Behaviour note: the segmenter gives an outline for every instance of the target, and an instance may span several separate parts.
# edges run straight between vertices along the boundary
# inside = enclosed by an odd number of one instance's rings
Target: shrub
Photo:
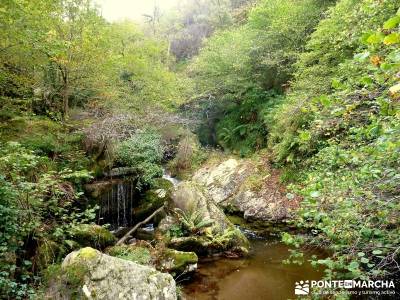
[[[343,8],[355,2],[342,0],[332,12],[330,19],[320,24],[322,31],[340,29],[348,31],[338,35],[355,34],[352,39],[353,55],[338,65],[330,66],[330,70],[335,77],[330,81],[331,90],[319,95],[316,89],[309,93],[309,97],[314,97],[301,109],[309,116],[302,127],[286,127],[284,141],[292,145],[281,158],[292,161],[297,168],[302,183],[292,185],[294,192],[304,197],[296,224],[313,232],[311,242],[329,247],[334,253],[331,257],[321,260],[315,260],[313,264],[326,266],[325,273],[328,278],[356,278],[367,279],[384,277],[398,271],[398,249],[400,243],[399,216],[400,121],[399,116],[398,72],[400,65],[400,59],[398,46],[400,42],[398,1],[357,1],[357,9],[344,12]],[[323,46],[334,49],[346,49],[350,50],[347,39],[338,40],[335,34],[330,44]],[[299,103],[287,103],[292,108]],[[339,57],[333,51],[329,54],[335,57]],[[328,23],[337,26],[326,28]],[[276,150],[281,150],[283,140]],[[379,23],[382,29],[375,29]],[[292,244],[291,239],[285,239]]]
[[[0,237],[0,284],[1,294],[13,299],[24,299],[30,296],[33,292],[31,285],[35,278],[29,253],[36,253],[35,260],[37,268],[43,268],[49,263],[58,261],[63,250],[73,248],[72,233],[71,229],[78,224],[89,222],[95,217],[95,209],[82,209],[72,206],[81,195],[72,183],[78,184],[82,181],[91,177],[86,170],[73,171],[69,169],[58,171],[52,169],[53,165],[49,161],[48,157],[40,156],[16,143],[0,144],[0,171],[2,175],[0,179],[0,214],[2,221],[0,226],[2,233]],[[49,241],[44,245],[40,243],[44,241]]]
[[[130,138],[119,144],[116,151],[116,161],[117,165],[131,167],[133,168],[139,177],[139,181],[138,186],[140,187],[144,185],[146,186],[151,185],[153,178],[162,176],[163,171],[160,165],[163,157],[163,148],[161,144],[161,137],[159,134],[149,131],[143,131],[135,134]]]
[[[182,179],[187,177],[191,175],[193,171],[201,165],[207,158],[208,154],[207,150],[201,147],[197,139],[197,137],[190,133],[186,133],[179,142],[176,153],[175,158],[168,163],[168,169],[172,174],[174,176]]]

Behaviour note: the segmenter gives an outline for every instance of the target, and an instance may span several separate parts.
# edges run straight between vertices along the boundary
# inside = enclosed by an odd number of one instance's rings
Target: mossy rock
[[[245,256],[248,254],[250,246],[249,242],[245,236],[238,229],[234,228],[230,228],[221,233],[213,235],[203,236],[197,236],[177,237],[173,238],[168,242],[168,246],[174,249],[182,251],[192,251],[201,256],[205,256],[213,254],[228,252],[234,253],[239,256]]]
[[[100,300],[117,299],[153,299],[176,300],[176,284],[171,275],[157,271],[153,267],[141,265],[134,262],[104,254],[99,251],[89,247],[86,247],[67,255],[62,264],[61,269],[63,273],[61,277],[55,280],[55,284],[47,290],[45,299],[96,299]]]
[[[111,232],[105,228],[101,226],[92,224],[82,224],[75,227],[73,231],[74,240],[84,247],[88,246],[99,249],[103,249],[107,247],[115,244],[116,240],[115,236]]]
[[[152,214],[156,210],[162,206],[171,199],[171,195],[173,186],[172,183],[167,180],[159,178],[160,179],[156,179],[151,190],[146,191],[140,201],[138,206],[134,210],[134,217],[136,222],[140,222]]]
[[[111,256],[116,257],[134,262],[139,264],[146,265],[151,265],[151,263],[152,259],[150,250],[146,247],[142,246],[130,245],[117,245],[106,249],[106,253],[110,255]]]
[[[240,256],[244,256],[248,254],[250,246],[250,244],[248,240],[245,236],[239,229],[233,228],[227,228],[222,234],[214,235],[210,244],[210,248],[211,252],[223,252],[227,251],[229,252],[233,252]]]
[[[164,249],[159,260],[159,264],[157,268],[162,271],[166,271],[170,273],[173,273],[177,275],[194,271],[197,267],[198,260],[198,256],[193,252],[187,252],[179,251],[172,249]]]
[[[169,242],[168,246],[172,248],[180,251],[189,252],[194,252],[198,255],[203,256],[210,254],[210,251],[211,241],[209,238],[202,236],[191,236],[187,237],[180,237],[172,238]]]

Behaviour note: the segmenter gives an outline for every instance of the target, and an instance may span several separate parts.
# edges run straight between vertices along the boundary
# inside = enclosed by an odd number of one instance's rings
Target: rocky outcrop
[[[170,300],[177,299],[175,282],[172,276],[168,274],[160,272],[150,267],[137,264],[136,263],[104,254],[92,248],[83,248],[68,255],[62,263],[63,279],[47,293],[48,299],[97,299],[101,300],[118,299],[139,299]]]
[[[268,221],[279,221],[284,220],[290,217],[292,210],[298,207],[299,198],[294,195],[287,193],[279,181],[279,171],[272,169],[266,159],[258,158],[258,160],[243,159],[239,160],[231,158],[218,164],[214,164],[206,166],[196,172],[192,180],[204,188],[207,192],[213,202],[226,209],[242,213],[245,219]]]
[[[200,255],[206,255],[216,253],[231,251],[240,255],[247,254],[249,246],[247,239],[227,218],[223,212],[211,199],[203,187],[194,182],[186,181],[177,186],[172,196],[172,200],[170,210],[178,209],[181,215],[180,218],[187,220],[178,224],[182,227],[183,236],[174,237],[169,240],[169,246],[175,249],[183,251],[193,251]],[[168,222],[164,221],[160,224],[163,231],[168,230],[168,226],[173,226],[173,219],[169,218]],[[203,223],[210,224],[201,229]],[[174,220],[179,223],[179,220]]]
[[[217,165],[206,166],[197,171],[193,177],[192,180],[206,187],[208,193],[214,202],[218,204],[221,204],[238,192],[241,186],[245,181],[248,176],[250,176],[253,170],[252,165],[244,161],[239,161],[235,159],[229,159]]]

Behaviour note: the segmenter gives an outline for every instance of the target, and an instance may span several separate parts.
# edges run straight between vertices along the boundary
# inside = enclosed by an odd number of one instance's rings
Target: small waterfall
[[[163,170],[163,174],[162,178],[169,181],[175,186],[177,186],[181,181],[178,179],[174,177],[172,177],[170,173],[164,169]]]
[[[97,197],[100,208],[99,210],[97,219],[99,224],[110,224],[112,230],[116,230],[122,227],[126,227],[133,226],[135,221],[133,210],[138,204],[140,197],[139,193],[136,189],[136,182],[135,178],[116,178],[94,183],[93,186],[96,186],[99,196]],[[175,186],[179,184],[181,181],[171,176],[171,174],[164,170],[163,179],[170,181]]]
[[[98,224],[110,224],[112,229],[116,229],[133,225],[133,216],[132,212],[135,204],[135,198],[137,197],[136,190],[136,181],[132,179],[125,180],[121,179],[115,179],[101,183],[106,186],[99,199],[99,203],[100,209],[98,213]]]

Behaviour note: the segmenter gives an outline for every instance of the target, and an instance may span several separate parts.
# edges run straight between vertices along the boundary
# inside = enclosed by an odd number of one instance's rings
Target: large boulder
[[[232,158],[216,164],[209,164],[197,171],[194,175],[192,180],[206,189],[208,194],[212,201],[227,210],[242,213],[245,219],[250,220],[273,221],[271,222],[282,221],[291,217],[291,212],[298,207],[300,198],[286,192],[279,179],[280,175],[278,170],[274,169],[269,165],[268,160],[262,157],[254,159],[243,159],[237,160]]]
[[[206,187],[209,194],[214,202],[218,204],[221,204],[238,192],[239,189],[253,170],[251,164],[231,158],[217,165],[208,165],[198,170],[193,176],[192,180]]]
[[[184,227],[188,227],[182,236],[172,238],[169,242],[169,246],[175,249],[185,251],[193,251],[200,255],[231,251],[242,255],[248,252],[249,245],[246,238],[228,219],[220,208],[211,200],[204,187],[201,186],[194,182],[185,181],[177,186],[172,196],[172,200],[170,209],[174,210],[179,209],[180,216],[184,223],[189,223],[189,225],[185,224],[180,224]],[[202,230],[200,227],[206,223],[211,224]],[[160,223],[164,228],[166,222]]]
[[[57,287],[50,290],[46,296],[50,299],[102,299],[106,300],[113,299],[135,299],[146,300],[144,299],[170,300],[177,299],[176,292],[176,285],[172,276],[168,274],[160,272],[151,267],[140,265],[130,261],[110,256],[102,253],[92,248],[84,248],[70,253],[64,260],[62,264],[63,276]]]
[[[186,181],[182,183],[177,186],[173,194],[172,199],[173,207],[178,208],[188,215],[190,214],[197,213],[201,214],[202,220],[212,220],[214,224],[213,223],[213,228],[214,232],[221,233],[225,230],[232,225],[218,206],[211,200],[206,191],[203,187],[193,182]]]

